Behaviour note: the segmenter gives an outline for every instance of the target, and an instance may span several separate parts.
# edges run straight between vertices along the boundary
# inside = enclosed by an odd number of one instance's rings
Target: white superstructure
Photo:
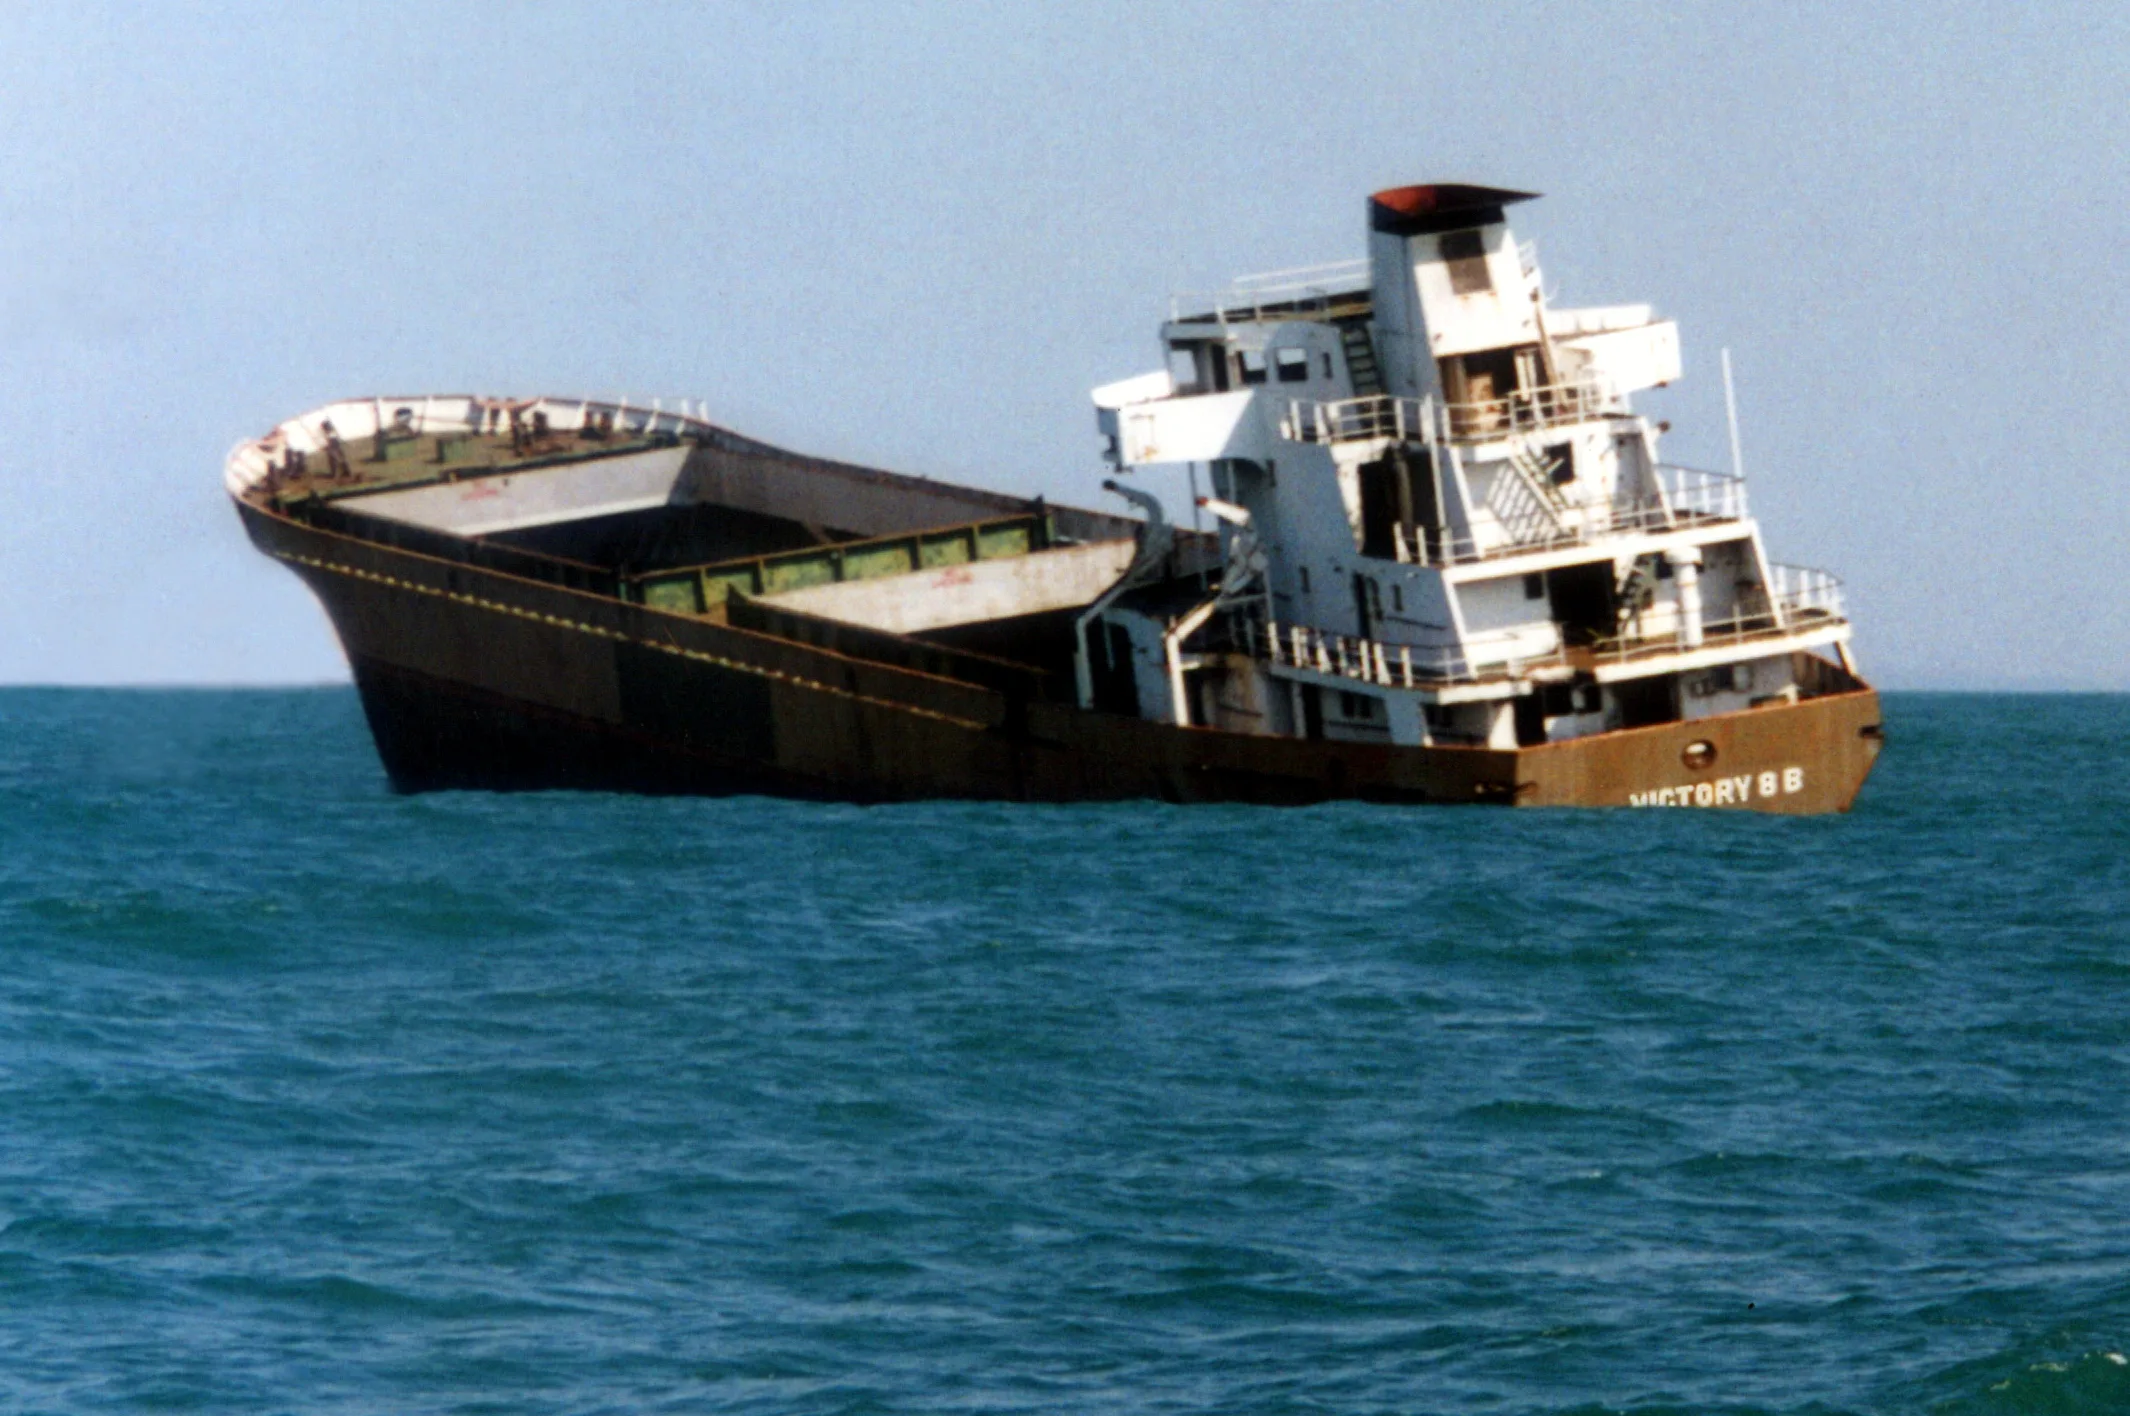
[[[1678,329],[1643,305],[1558,310],[1547,305],[1533,251],[1515,240],[1504,210],[1530,193],[1439,184],[1388,190],[1371,197],[1368,260],[1259,278],[1205,302],[1179,303],[1160,331],[1167,367],[1094,392],[1112,467],[1202,463],[1225,550],[1226,572],[1194,601],[1180,602],[1173,582],[1120,587],[1080,625],[1082,698],[1167,721],[1268,734],[1396,743],[1520,747],[1796,700],[1801,650],[1831,653],[1852,670],[1839,585],[1829,574],[1769,562],[1740,477],[1664,464],[1657,425],[1633,411],[1632,396],[1680,376]]]

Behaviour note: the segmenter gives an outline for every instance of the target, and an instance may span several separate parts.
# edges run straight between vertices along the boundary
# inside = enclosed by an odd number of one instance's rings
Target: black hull
[[[759,763],[704,749],[691,749],[644,730],[579,717],[374,660],[352,662],[357,690],[383,766],[395,790],[405,793],[451,790],[521,791],[574,790],[673,795],[836,795],[802,790],[807,784],[782,779]]]
[[[1693,772],[1680,765],[1686,743],[1712,740],[1730,781],[1797,781],[1797,787],[1705,802],[1787,812],[1844,810],[1879,751],[1877,695],[1852,679],[1801,703],[1518,750],[1394,746],[1256,736],[1146,722],[1055,703],[1009,673],[980,683],[943,671],[938,652],[890,643],[832,648],[620,601],[591,589],[544,582],[321,529],[246,500],[239,505],[253,541],[304,576],[340,632],[387,775],[400,791],[566,789],[716,795],[747,793],[866,802],[943,798],[1074,801],[1138,798],[1296,804],[1348,798],[1388,802],[1592,805],[1694,801]]]

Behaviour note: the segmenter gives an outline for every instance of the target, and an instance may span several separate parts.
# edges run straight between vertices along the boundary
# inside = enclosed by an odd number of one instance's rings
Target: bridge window
[[[1483,240],[1477,229],[1446,233],[1440,238],[1439,252],[1447,268],[1453,293],[1460,295],[1487,293],[1493,290]]]
[[[1171,346],[1168,355],[1168,370],[1176,392],[1181,393],[1196,392],[1200,382],[1197,355],[1191,347],[1184,345]]]
[[[1267,362],[1265,354],[1261,351],[1249,350],[1238,351],[1237,358],[1241,381],[1245,385],[1264,384],[1267,380]]]
[[[1309,363],[1307,350],[1298,348],[1281,348],[1275,351],[1274,360],[1279,382],[1301,382],[1307,380],[1309,373]]]

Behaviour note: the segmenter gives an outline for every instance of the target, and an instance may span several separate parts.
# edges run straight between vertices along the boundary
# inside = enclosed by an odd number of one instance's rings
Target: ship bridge
[[[1330,690],[1397,742],[1457,734],[1497,744],[1547,740],[1665,712],[1684,715],[1789,691],[1797,679],[1787,656],[1831,647],[1845,656],[1848,627],[1832,578],[1774,565],[1763,552],[1742,474],[1674,465],[1660,456],[1661,428],[1636,412],[1633,396],[1681,376],[1678,328],[1645,303],[1558,308],[1548,301],[1535,248],[1514,238],[1506,211],[1534,194],[1505,188],[1435,183],[1380,191],[1368,200],[1368,257],[1246,278],[1216,295],[1176,297],[1160,330],[1164,368],[1095,390],[1099,423],[1113,466],[1195,463],[1227,516],[1222,534],[1263,561],[1253,601],[1233,608],[1225,643],[1275,678]],[[1575,708],[1516,723],[1508,709],[1561,683],[1577,684]],[[1679,686],[1716,668],[1765,660],[1704,695]],[[1413,707],[1503,702],[1503,708],[1425,719]],[[1357,684],[1414,698],[1401,708],[1355,700]]]

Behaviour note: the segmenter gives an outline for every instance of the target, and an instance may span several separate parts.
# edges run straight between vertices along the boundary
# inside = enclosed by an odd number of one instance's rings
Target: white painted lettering
[[[1795,794],[1803,791],[1805,773],[1801,766],[1783,768],[1716,778],[1710,781],[1650,789],[1629,793],[1627,805],[1639,807],[1673,806],[1687,807],[1733,806],[1748,803],[1758,798],[1765,799],[1781,794]]]

